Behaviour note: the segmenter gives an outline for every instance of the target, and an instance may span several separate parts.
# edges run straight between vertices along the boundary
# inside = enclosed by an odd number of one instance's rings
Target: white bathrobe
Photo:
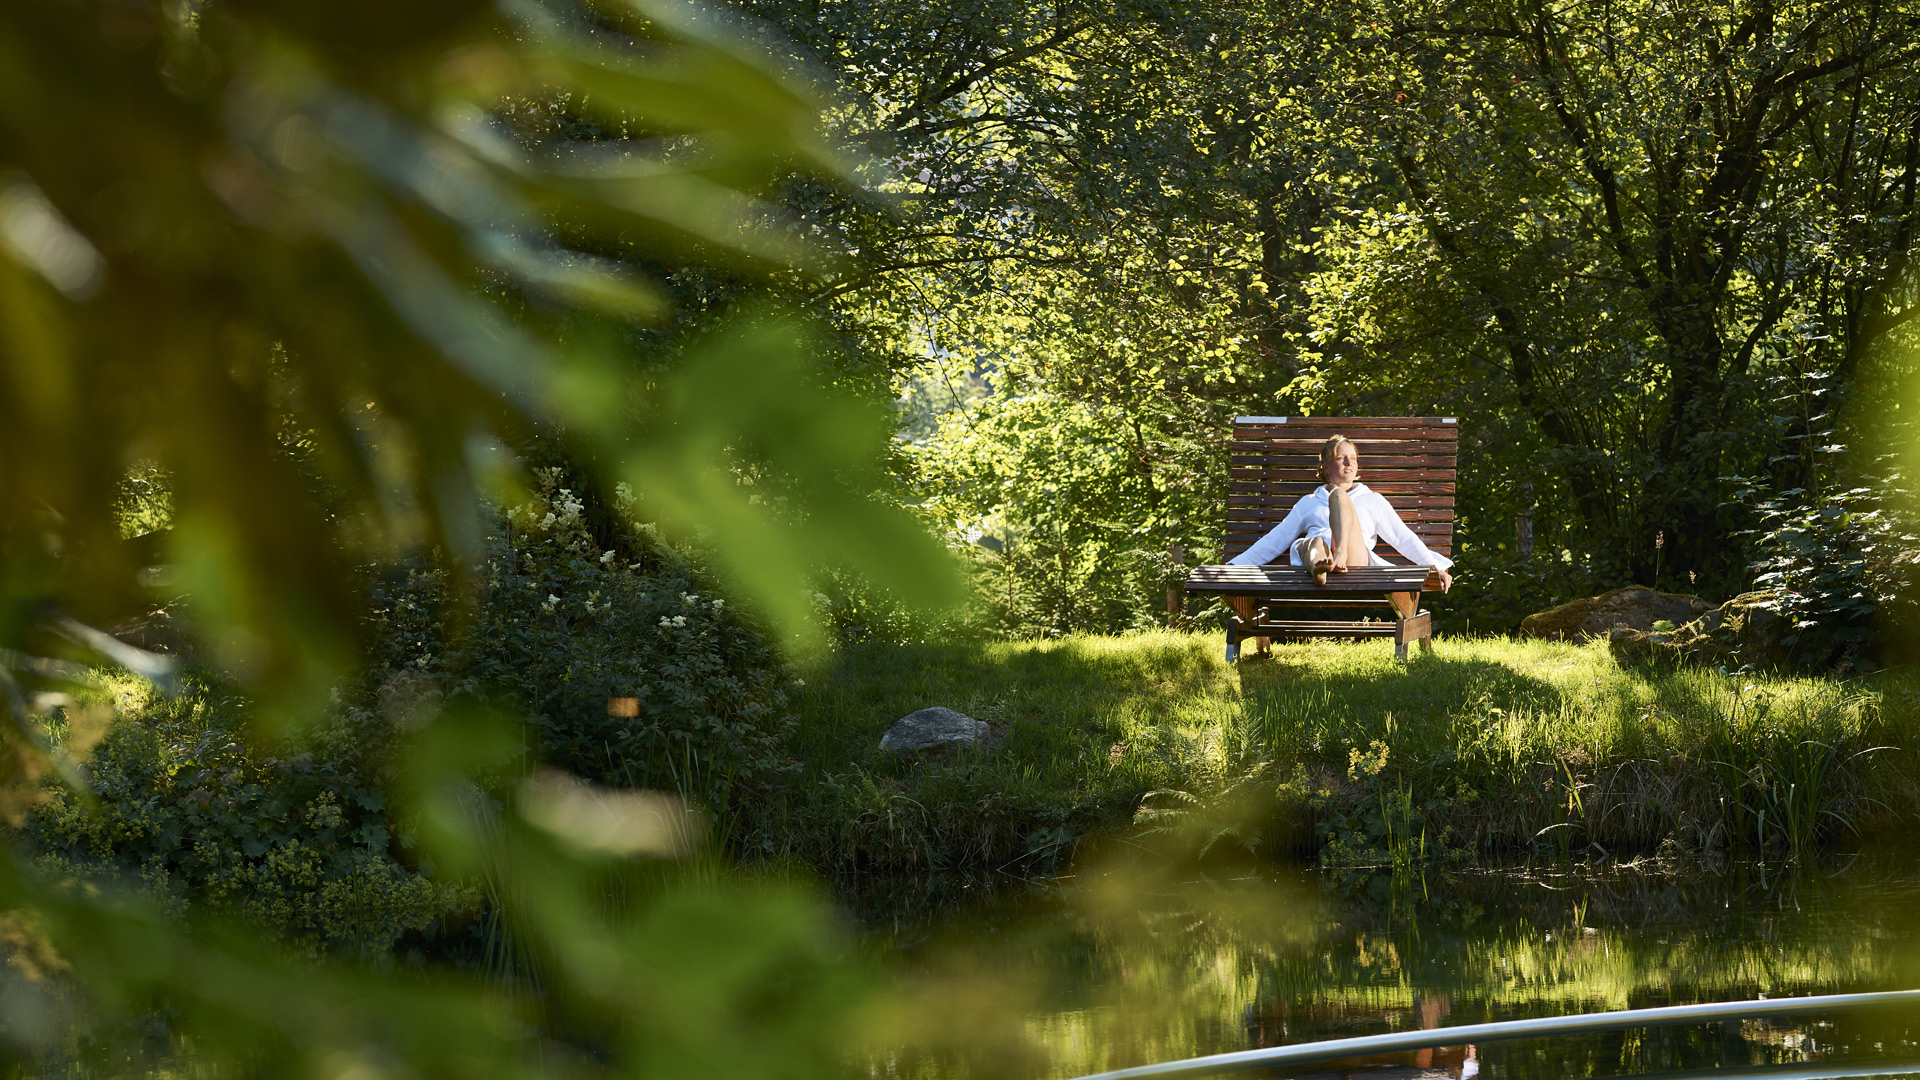
[[[1373,550],[1378,540],[1383,540],[1413,563],[1446,569],[1451,567],[1452,560],[1431,550],[1402,521],[1384,497],[1356,481],[1347,491],[1362,528],[1370,565],[1388,565],[1387,561]],[[1301,498],[1286,518],[1244,552],[1230,560],[1230,564],[1259,565],[1277,561],[1283,552],[1289,553],[1292,565],[1305,565],[1299,547],[1294,541],[1304,538],[1321,538],[1331,547],[1332,541],[1329,519],[1329,493],[1324,484]]]

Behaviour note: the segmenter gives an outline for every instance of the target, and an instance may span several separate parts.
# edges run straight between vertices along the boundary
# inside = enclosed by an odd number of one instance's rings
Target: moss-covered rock
[[[1676,626],[1699,618],[1713,610],[1713,605],[1697,596],[1664,592],[1641,586],[1627,586],[1596,597],[1581,598],[1528,616],[1521,622],[1521,635],[1558,640],[1574,641],[1608,636],[1618,627],[1646,633],[1654,630],[1657,623],[1665,622]]]
[[[1785,665],[1790,658],[1784,641],[1791,623],[1776,610],[1778,598],[1773,591],[1763,590],[1741,594],[1690,622],[1667,629],[1616,628],[1609,636],[1609,647],[1617,662],[1625,665],[1666,660],[1676,664],[1734,667],[1739,666],[1776,667]]]

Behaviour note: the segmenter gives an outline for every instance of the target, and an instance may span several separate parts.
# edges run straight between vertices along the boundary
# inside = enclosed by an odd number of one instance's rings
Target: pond
[[[1675,868],[1644,866],[1580,872],[1377,873],[1266,870],[1219,875],[1109,867],[1042,890],[998,897],[916,925],[899,922],[876,931],[911,971],[901,982],[922,996],[919,1048],[876,1050],[866,1062],[871,1075],[929,1080],[1002,1075],[1061,1078],[1200,1055],[1405,1029],[1689,1003],[1916,987],[1915,914],[1920,912],[1920,877],[1902,860],[1859,860],[1801,873],[1763,865]],[[1539,1077],[1618,1075],[1820,1061],[1822,1069],[1859,1061],[1920,1076],[1920,1012],[1878,1011],[1817,1017],[1713,1023],[1462,1046],[1269,1073],[1274,1076]]]

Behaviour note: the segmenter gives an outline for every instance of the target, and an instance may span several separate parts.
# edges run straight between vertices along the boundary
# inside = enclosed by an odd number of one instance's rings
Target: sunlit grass
[[[1258,846],[1310,854],[1341,834],[1364,848],[1378,789],[1393,784],[1412,791],[1414,811],[1405,825],[1435,853],[1610,855],[1825,846],[1906,827],[1920,814],[1920,786],[1910,752],[1916,697],[1913,678],[1896,674],[1846,682],[1808,676],[1619,668],[1603,646],[1497,637],[1444,638],[1409,663],[1397,662],[1387,641],[1276,644],[1271,657],[1225,664],[1218,635],[1159,632],[1035,642],[853,647],[813,680],[793,745],[800,770],[758,808],[764,848],[844,871],[966,866],[1026,876],[1055,871],[1074,844],[1127,828],[1146,793],[1166,789],[1203,798],[1258,776],[1296,785],[1292,824],[1263,822]],[[879,736],[902,714],[940,704],[992,724],[989,745],[925,761],[878,751]],[[1377,776],[1353,768],[1357,755],[1371,755]]]

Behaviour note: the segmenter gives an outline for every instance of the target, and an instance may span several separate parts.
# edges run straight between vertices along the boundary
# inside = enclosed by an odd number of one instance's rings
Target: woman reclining
[[[1343,573],[1351,566],[1386,565],[1386,560],[1373,552],[1377,540],[1382,539],[1413,563],[1434,567],[1443,591],[1450,589],[1452,560],[1431,550],[1405,525],[1383,496],[1357,482],[1358,464],[1356,445],[1342,434],[1328,438],[1321,451],[1321,473],[1324,484],[1301,498],[1285,519],[1245,551],[1230,560],[1231,564],[1258,565],[1276,561],[1285,550],[1292,565],[1309,567],[1316,583],[1325,585],[1328,572]]]

